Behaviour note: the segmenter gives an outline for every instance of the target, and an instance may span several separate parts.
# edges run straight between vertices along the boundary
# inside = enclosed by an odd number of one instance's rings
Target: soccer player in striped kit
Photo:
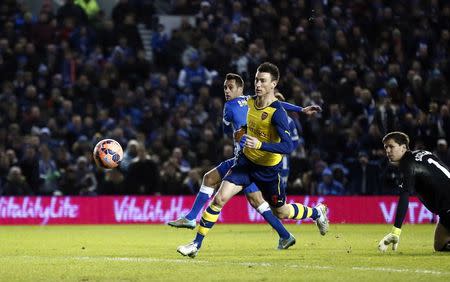
[[[275,88],[279,79],[279,69],[271,63],[263,63],[258,68],[255,78],[255,89],[256,95],[248,99],[247,126],[247,132],[241,141],[244,147],[231,168],[226,174],[217,193],[209,206],[204,212],[200,224],[196,237],[192,242],[186,245],[179,246],[177,250],[181,254],[192,258],[196,256],[205,236],[218,219],[222,207],[236,194],[253,183],[260,189],[264,198],[276,216],[281,219],[300,219],[311,218],[316,221],[321,234],[325,235],[328,229],[327,207],[321,203],[314,208],[307,207],[297,203],[291,204],[286,204],[285,190],[280,184],[281,159],[284,154],[290,154],[293,149],[286,112],[281,103],[275,96]],[[295,239],[291,233],[287,238],[280,238],[280,245],[283,241],[289,246],[295,244]],[[315,112],[321,109],[316,106],[311,106],[306,110]]]

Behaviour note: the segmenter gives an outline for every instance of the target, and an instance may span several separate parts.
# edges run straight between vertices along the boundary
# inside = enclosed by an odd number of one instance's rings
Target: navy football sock
[[[199,213],[203,208],[207,201],[208,201],[210,196],[208,194],[201,192],[198,193],[193,206],[189,213],[185,216],[186,219],[191,220],[196,219]]]
[[[214,188],[206,186],[207,185],[202,185],[198,194],[190,211],[185,217],[186,219],[191,220],[196,219],[198,215],[214,192]]]
[[[274,228],[280,237],[281,238],[285,239],[289,238],[290,234],[289,233],[278,218],[273,214],[271,210],[270,210],[262,213],[262,215],[267,222]]]
[[[199,233],[197,233],[195,239],[194,238],[194,243],[198,244],[197,245],[197,248],[200,249],[202,244],[202,242],[205,236]]]
[[[268,203],[264,201],[264,203],[260,205],[257,209],[258,211],[264,218],[276,231],[280,237],[281,238],[285,239],[289,238],[290,234],[286,229],[281,222],[273,213],[270,208]]]

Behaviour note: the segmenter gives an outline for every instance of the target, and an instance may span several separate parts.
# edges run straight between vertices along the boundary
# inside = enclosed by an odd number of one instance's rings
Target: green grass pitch
[[[92,226],[88,225],[60,226],[0,226],[0,281],[9,281],[168,281],[332,281],[450,281],[450,253],[436,253],[432,250],[434,225],[404,225],[398,252],[381,254],[377,250],[378,241],[392,228],[388,225],[331,225],[329,234],[320,236],[315,225],[311,224],[286,226],[297,237],[297,244],[288,250],[276,251],[277,235],[266,225],[233,225],[217,224],[208,235],[198,256],[194,259],[183,257],[176,252],[177,246],[192,241],[196,231],[172,228],[160,225],[142,225]]]

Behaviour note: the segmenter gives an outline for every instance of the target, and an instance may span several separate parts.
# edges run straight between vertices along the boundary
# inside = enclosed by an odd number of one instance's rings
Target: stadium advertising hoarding
[[[0,224],[135,224],[139,223],[160,224],[165,223],[187,213],[195,198],[194,196],[110,196],[88,197],[65,197],[0,197]],[[371,197],[355,196],[290,196],[287,202],[295,202],[314,207],[319,202],[325,202],[329,208],[329,218],[332,223],[393,223],[397,205],[397,196],[375,196]],[[244,196],[237,196],[231,200],[223,210],[218,221],[225,223],[264,223],[263,217],[249,205]],[[433,215],[423,206],[417,198],[411,197],[407,216],[405,222],[414,224],[423,223],[429,223],[434,221]]]

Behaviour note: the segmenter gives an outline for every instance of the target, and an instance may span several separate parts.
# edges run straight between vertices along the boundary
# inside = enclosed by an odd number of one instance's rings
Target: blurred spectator
[[[130,13],[125,15],[123,22],[118,23],[114,22],[116,29],[116,31],[119,37],[124,37],[127,41],[128,45],[135,51],[143,46],[142,45],[141,39],[136,25],[136,18],[134,13]]]
[[[434,152],[435,155],[439,157],[439,159],[443,161],[444,163],[445,164],[450,167],[450,150],[449,150],[447,141],[444,139],[442,138],[437,140],[437,146],[435,151]]]
[[[8,156],[5,151],[0,151],[0,194],[1,196],[1,191],[3,186],[6,184],[7,180],[7,176],[9,172],[9,170],[12,165],[12,164]]]
[[[0,195],[4,196],[23,195],[33,195],[33,192],[27,182],[25,177],[22,173],[20,167],[16,166],[12,166],[9,171],[7,178],[7,182],[6,183],[1,190],[4,190],[0,194]]]
[[[61,179],[59,183],[59,193],[63,195],[75,195],[73,196],[79,195],[79,191],[77,183],[78,181],[77,169],[75,165],[69,165],[63,171],[63,173]]]
[[[57,165],[58,168],[64,170],[68,169],[69,166],[71,166],[72,159],[72,155],[65,145],[65,144],[66,143],[62,142],[55,148],[55,161]]]
[[[54,43],[56,35],[56,31],[57,29],[56,24],[49,14],[41,11],[37,22],[33,24],[31,31],[31,39],[36,46],[38,50],[42,52],[49,44]]]
[[[82,134],[83,129],[82,120],[80,115],[73,115],[71,121],[67,123],[66,130],[66,140],[68,141],[68,145],[71,146],[77,141]]]
[[[380,169],[377,163],[369,161],[369,154],[365,151],[360,151],[358,154],[358,160],[351,164],[350,169],[350,173],[351,177],[349,190],[351,194],[356,195],[369,195],[378,194],[381,188]]]
[[[157,30],[152,33],[151,42],[151,44],[155,61],[156,66],[164,70],[168,68],[164,66],[167,61],[167,56],[168,58],[169,53],[167,53],[168,37],[164,32],[164,25],[160,24],[159,23]]]
[[[76,183],[76,189],[79,195],[84,196],[95,196],[97,193],[97,180],[92,170],[92,164],[88,163],[88,159],[84,156],[79,156],[76,162],[76,174],[77,178]]]
[[[137,140],[130,140],[127,145],[126,149],[125,149],[123,158],[120,164],[120,169],[124,171],[128,171],[128,169],[133,160],[137,157],[139,148],[139,144]]]
[[[42,183],[39,189],[39,194],[46,195],[53,195],[59,188],[58,184],[58,180],[60,176],[60,173],[57,167],[55,162],[52,157],[52,154],[47,145],[42,145],[40,148],[39,171],[41,182]]]
[[[117,37],[114,30],[114,22],[108,19],[102,22],[101,22],[97,28],[96,37],[98,42],[102,48],[103,51],[108,53],[109,54],[114,46],[116,45],[117,41]]]
[[[151,158],[149,154],[146,151],[144,144],[139,144],[137,147],[137,155],[131,162],[128,166],[125,183],[126,183],[126,193],[133,194],[143,194],[150,195],[160,193],[160,183],[159,170],[155,162]]]
[[[387,134],[389,132],[393,131],[397,126],[398,122],[398,118],[397,111],[394,105],[391,104],[391,99],[384,88],[378,91],[378,98],[380,102],[375,112],[374,120],[379,127],[383,135]]]
[[[361,139],[361,148],[369,152],[369,157],[378,158],[384,157],[385,153],[383,145],[380,141],[383,137],[379,129],[378,125],[372,123],[369,127],[367,134],[364,134]]]
[[[74,3],[74,0],[65,0],[64,4],[58,9],[57,14],[57,18],[59,23],[61,24],[65,21],[69,19],[73,20],[74,21],[76,26],[87,23],[87,16],[84,10],[79,6]]]
[[[10,165],[11,166],[17,165],[18,163],[18,157],[17,159],[16,154],[14,150],[10,149],[7,149],[5,153],[8,160],[8,162]]]
[[[198,23],[204,20],[211,24],[212,23],[214,23],[215,15],[213,12],[211,5],[212,4],[208,1],[201,1],[200,6],[200,11],[196,14],[197,22]]]
[[[112,11],[112,18],[115,26],[117,26],[122,25],[126,16],[130,14],[134,14],[135,12],[134,8],[131,4],[129,0],[120,0],[114,7]]]
[[[182,149],[178,147],[177,147],[173,149],[172,154],[169,160],[173,165],[175,165],[176,170],[182,173],[187,173],[191,168],[191,166],[189,162],[184,158]]]
[[[161,180],[161,193],[167,195],[175,195],[185,193],[182,188],[180,184],[183,179],[181,172],[178,171],[178,166],[174,158],[170,159],[163,164],[160,172]]]
[[[212,75],[209,70],[207,70],[204,66],[200,64],[200,56],[196,51],[190,55],[188,65],[181,70],[180,69],[178,80],[178,86],[182,89],[188,88],[192,89],[193,93],[197,93],[198,89],[203,85],[212,85]]]
[[[448,105],[442,105],[440,109],[439,115],[437,119],[437,122],[438,136],[443,137],[445,136],[445,140],[446,139],[448,143],[450,139],[450,111]]]
[[[23,155],[21,159],[18,164],[21,170],[20,174],[24,176],[28,186],[32,189],[34,194],[39,194],[39,189],[41,182],[39,174],[39,160],[37,155],[36,148],[30,145],[26,145],[24,149]],[[18,171],[14,171],[15,173]],[[17,178],[14,179],[17,180]]]
[[[92,34],[92,32],[89,28],[85,26],[80,26],[82,27],[77,27],[71,34],[69,38],[69,39],[74,50],[81,54],[85,56],[87,56],[93,52],[95,43],[94,38]]]
[[[347,191],[346,194],[348,194],[349,179],[348,178],[349,173],[349,169],[341,163],[335,163],[331,165],[330,168],[331,169],[333,174],[333,178],[340,183],[341,183],[345,190]]]
[[[185,179],[183,181],[183,192],[181,193],[186,193],[193,194],[193,195],[197,194],[199,190],[202,183],[202,178],[201,171],[198,169],[191,169]]]
[[[130,193],[127,189],[125,181],[125,177],[121,170],[117,169],[111,169],[113,170],[109,170],[105,171],[103,180],[99,186],[99,194],[104,195],[121,195],[130,194]]]
[[[230,152],[229,141],[222,136],[223,78],[227,72],[238,72],[245,78],[246,94],[253,95],[253,80],[257,66],[264,61],[276,62],[282,75],[277,87],[293,103],[304,106],[315,104],[323,106],[323,112],[312,117],[298,116],[304,141],[292,158],[290,192],[312,194],[323,193],[318,187],[326,167],[331,169],[334,178],[352,193],[392,193],[394,171],[389,167],[381,172],[380,187],[370,184],[362,191],[361,173],[366,159],[357,156],[362,149],[369,155],[366,174],[372,165],[386,164],[381,138],[389,131],[402,130],[411,136],[411,148],[422,148],[446,156],[444,142],[450,142],[450,97],[447,83],[450,79],[450,32],[448,3],[433,1],[432,8],[424,1],[377,1],[373,6],[349,1],[329,1],[232,1],[225,4],[219,1],[117,1],[109,19],[101,9],[102,2],[95,0],[65,0],[54,15],[52,1],[46,1],[36,15],[18,1],[11,0],[0,9],[0,178],[4,185],[11,167],[20,166],[30,189],[37,193],[52,193],[39,190],[49,178],[39,176],[39,162],[47,169],[61,171],[61,177],[57,180],[58,192],[69,195],[95,194],[93,178],[79,179],[77,160],[88,164],[93,145],[102,138],[114,138],[124,145],[133,139],[149,148],[140,154],[126,150],[123,168],[132,169],[105,173],[84,164],[84,174],[97,173],[98,193],[176,194],[195,189],[198,171]],[[173,27],[153,16],[156,9],[160,15],[175,15],[181,24]],[[152,38],[141,39],[137,25],[152,30]],[[154,173],[155,184],[146,183],[149,174],[145,167]],[[311,7],[318,13],[313,21],[309,19]],[[153,51],[152,62],[146,59],[146,51]],[[152,50],[145,50],[142,43],[149,44]],[[105,182],[115,188],[105,189]]]
[[[331,162],[335,160],[338,160],[342,158],[342,153],[344,148],[344,144],[343,133],[339,131],[336,123],[329,120],[325,122],[324,134],[323,132],[323,137],[320,142],[321,148],[326,152],[324,155],[324,160]]]
[[[79,156],[84,155],[88,152],[92,151],[91,150],[91,146],[90,142],[87,137],[88,136],[82,135],[80,135],[76,142],[73,143],[71,150],[74,154]]]
[[[327,168],[323,170],[322,175],[322,181],[319,183],[317,191],[319,195],[344,195],[345,191],[343,185],[339,182],[333,178],[333,174],[332,171],[328,168]]]

